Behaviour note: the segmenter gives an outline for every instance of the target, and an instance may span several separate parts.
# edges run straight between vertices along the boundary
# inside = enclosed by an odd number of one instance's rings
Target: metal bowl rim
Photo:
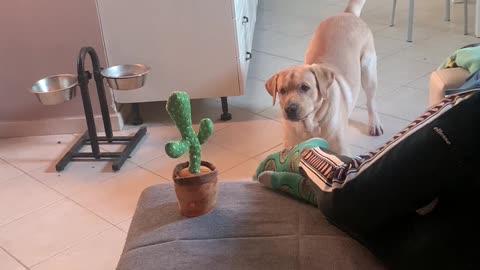
[[[151,68],[149,66],[142,64],[125,64],[123,65],[117,65],[106,68],[101,71],[101,75],[106,78],[111,79],[125,79],[129,78],[140,77],[145,75],[149,72]],[[106,70],[117,67],[121,67],[124,66],[141,66],[145,68],[145,72],[144,70],[142,73],[131,75],[124,76],[118,77],[106,76],[105,74],[105,70]]]
[[[45,77],[35,82],[32,86],[30,90],[30,92],[34,93],[35,94],[46,94],[58,92],[67,90],[75,87],[78,86],[78,79],[77,75],[71,74],[56,74],[58,75],[54,75],[46,77]],[[33,90],[33,86],[37,84],[39,82],[43,80],[46,80],[55,77],[73,77],[75,80],[75,82],[71,85],[65,88],[63,88],[46,92],[41,92]]]

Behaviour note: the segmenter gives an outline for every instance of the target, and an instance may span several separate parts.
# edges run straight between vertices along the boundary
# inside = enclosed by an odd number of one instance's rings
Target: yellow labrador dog
[[[383,135],[383,128],[377,113],[374,99],[377,83],[376,54],[372,32],[364,21],[359,18],[365,0],[350,0],[344,13],[326,19],[318,27],[308,48],[305,57],[304,65],[288,68],[279,72],[271,77],[266,84],[266,88],[272,97],[274,105],[278,94],[283,114],[283,118],[285,134],[285,148],[289,148],[312,137],[321,137],[328,141],[332,151],[345,155],[350,154],[345,138],[348,125],[348,120],[356,102],[361,88],[366,94],[369,119],[369,133],[373,136]]]

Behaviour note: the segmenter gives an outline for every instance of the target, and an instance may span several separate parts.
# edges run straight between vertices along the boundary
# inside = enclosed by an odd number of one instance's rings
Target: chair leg
[[[414,0],[410,0],[409,7],[409,16],[408,27],[408,31],[407,42],[412,42],[413,40],[413,27],[414,9]]]
[[[464,26],[464,34],[467,35],[468,35],[468,0],[464,0],[464,21],[465,19]]]
[[[396,10],[397,0],[393,0],[393,8],[391,18],[391,22],[390,27],[393,27],[394,26],[395,16]]]
[[[448,21],[452,20],[451,19],[450,13],[451,9],[451,7],[450,0],[445,0],[445,19],[443,20]]]

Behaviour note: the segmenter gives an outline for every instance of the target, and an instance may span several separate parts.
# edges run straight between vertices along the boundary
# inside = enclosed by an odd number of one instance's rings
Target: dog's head
[[[305,65],[289,68],[281,71],[274,75],[267,81],[265,86],[267,90],[273,98],[273,104],[275,104],[278,95],[284,118],[293,121],[300,121],[306,118],[311,114],[318,110],[324,101],[328,101],[335,79],[335,74],[333,70],[325,66],[317,64]]]

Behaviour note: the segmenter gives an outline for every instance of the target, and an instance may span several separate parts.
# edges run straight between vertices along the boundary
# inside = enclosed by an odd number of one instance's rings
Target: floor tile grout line
[[[116,224],[110,221],[96,213],[92,210],[87,207],[82,205],[78,202],[73,199],[72,197],[82,192],[86,192],[86,190],[84,190],[75,194],[72,194],[68,196],[66,196],[62,199],[68,199],[80,207],[81,207],[86,210],[105,221],[114,227],[115,227],[124,232],[121,228],[117,226],[119,224],[133,217],[129,217],[124,220],[123,220]],[[154,173],[140,166],[137,166],[126,171],[130,171],[136,168],[143,169],[151,173]],[[108,180],[111,180],[112,177],[110,177],[99,183],[97,184],[104,183]],[[158,176],[160,177],[164,179],[166,179],[165,178],[159,175]],[[124,171],[122,174],[125,173]]]
[[[396,120],[401,120],[405,121],[409,123],[413,122],[415,120],[412,120],[398,116],[392,115],[387,113],[379,112],[378,113],[378,114],[393,118],[398,119]],[[417,118],[419,117],[424,113],[420,114]],[[426,111],[429,109],[427,108],[424,110]]]
[[[245,109],[239,105],[231,103],[229,103],[229,106],[234,107],[237,109],[242,109],[247,111],[248,113],[252,114],[257,115],[257,113],[253,111]],[[257,80],[259,79],[255,78],[253,79]]]
[[[157,155],[152,158],[147,158],[149,159],[141,162],[137,162],[130,160],[130,162],[138,167],[142,167],[140,166],[154,160],[155,159],[162,157],[164,154],[162,153],[157,156]]]
[[[213,141],[210,142],[221,148],[223,148],[223,149],[234,153],[240,155],[251,158],[250,157],[250,156],[246,154],[238,152],[239,151],[234,150],[219,144]],[[262,115],[257,114],[253,113],[251,113],[258,117],[264,118],[261,120],[273,120],[269,118]]]
[[[369,152],[372,150],[368,150],[370,149],[363,147],[365,146],[361,146],[354,144],[350,144],[348,145],[353,146]]]
[[[0,225],[0,229],[9,225],[17,221],[42,210],[51,206],[67,198],[67,197],[61,194],[62,196],[62,197],[41,207],[39,208],[22,215],[22,216],[12,219],[12,220]]]
[[[66,195],[58,191],[52,187],[41,181],[29,173],[31,172],[31,171],[28,173],[25,174],[34,180],[40,183],[41,185],[46,187],[56,193],[62,196],[63,197],[67,197]]]
[[[269,108],[264,110],[263,110],[255,114],[257,115],[271,120],[275,120],[271,118],[267,116],[266,116],[262,114],[269,110],[273,108]]]
[[[128,234],[128,231],[126,231],[118,226],[116,224],[114,227],[122,232],[126,234]]]
[[[272,109],[273,107],[262,110],[258,112],[256,112],[241,108],[237,105],[233,104],[229,104],[229,106],[235,107],[235,108],[244,110],[245,111],[253,115],[258,117],[265,118],[264,120],[273,120],[277,122],[275,118],[274,120],[273,118],[260,114],[266,112],[268,110]],[[255,78],[256,80],[258,79],[256,78]]]
[[[139,167],[153,174],[162,178],[163,179],[167,180],[169,182],[173,183],[173,180],[170,180],[164,177],[158,173],[155,172],[145,167],[142,166],[144,165],[139,165]],[[173,171],[173,168],[172,169]]]
[[[404,87],[409,88],[413,90],[417,90],[414,92],[418,92],[429,91],[429,89],[425,90],[424,88],[417,87],[409,85],[406,85],[402,87]]]
[[[273,56],[287,60],[293,61],[296,62],[303,63],[303,60],[292,59],[292,58],[282,56],[267,52],[262,51],[255,49],[253,49],[253,52],[258,52],[263,53],[268,55]]]
[[[257,156],[262,154],[278,146],[278,145],[274,147],[255,156],[251,157],[248,155],[241,153],[238,152],[234,150],[230,149],[212,141],[210,143],[214,144],[217,147],[221,148],[226,151],[228,152],[232,152],[236,154],[245,158],[247,158],[239,163],[241,164],[234,165],[234,166],[224,170],[223,172],[218,175],[220,175],[244,163],[248,162],[248,160],[253,159]],[[145,170],[158,176],[170,182],[172,182],[172,180],[168,179],[157,173],[143,166],[145,163],[143,164],[138,166]],[[257,115],[266,119],[270,119],[269,118],[259,115]],[[151,161],[154,159],[150,160]]]
[[[125,222],[129,220],[129,219],[133,219],[133,215],[134,215],[133,213],[132,216],[131,215],[128,219],[127,217],[126,219],[121,221],[114,225],[116,226],[116,227],[123,231],[123,229],[119,227],[120,224]]]
[[[139,168],[144,170],[157,176],[168,182],[169,184],[174,182],[173,181],[173,180],[166,178],[163,176],[151,170],[147,169],[148,168],[141,166],[143,165],[139,165]],[[172,169],[173,171],[173,168]]]
[[[91,234],[80,240],[76,241],[70,245],[67,246],[67,247],[44,259],[39,262],[36,263],[29,268],[31,268],[35,267],[55,257],[72,248],[82,243],[100,235],[101,234],[115,227],[114,225],[107,228],[96,233]],[[122,232],[124,231],[122,230],[121,230]]]
[[[281,123],[281,119],[278,119],[268,116],[262,114],[271,109],[271,108],[264,110],[256,114],[259,116],[267,119],[270,120],[274,121],[278,123]]]
[[[403,88],[408,88],[420,90],[414,87],[408,85],[408,84],[413,82],[423,77],[423,76],[419,78],[409,82],[405,84],[401,84],[395,87],[391,90],[388,91],[384,93],[380,96],[377,97],[382,98],[388,97],[387,96],[395,93],[396,92],[401,92],[399,91]]]
[[[114,225],[115,228],[126,234],[128,234],[128,230],[126,231],[117,225]]]
[[[25,269],[29,270],[30,268],[24,264],[24,263],[11,253],[5,248],[0,246],[0,250],[3,250],[6,254],[12,258],[18,263],[24,267]]]
[[[112,172],[113,174],[105,178],[101,181],[96,184],[99,184],[111,179],[112,178],[123,174],[139,166],[135,164],[128,160],[126,162],[132,163],[132,165],[135,165],[132,168],[126,169],[123,167],[123,171]],[[30,174],[33,170],[28,173],[26,173],[27,175],[37,181],[46,186],[57,193],[65,197],[66,198],[70,198],[68,197],[75,195],[73,194],[65,194],[60,191],[59,191],[45,183],[39,179],[38,179],[33,175]],[[110,163],[110,161],[105,161],[106,163]],[[57,171],[54,173],[62,173]],[[80,192],[79,190],[77,193]]]
[[[405,87],[416,88],[408,85],[408,84],[412,83],[430,74],[431,74],[437,70],[433,70],[428,72],[427,72],[416,78],[412,80],[407,82],[403,85],[401,86]],[[427,90],[429,90],[428,88]]]
[[[248,158],[247,160],[243,161],[236,165],[235,165],[232,167],[228,169],[227,169],[221,173],[219,173],[219,177],[220,176],[240,166],[247,163],[249,161],[255,158]]]
[[[71,196],[75,196],[73,195],[69,196],[65,196],[56,201],[44,206],[25,215],[12,221],[0,226],[0,228],[2,228],[14,222],[27,216],[40,211],[57,203],[58,203],[63,200],[72,202],[83,209],[87,210],[87,211],[113,226],[115,226],[116,225],[101,216],[97,214],[88,208],[84,206],[83,206],[71,198]]]
[[[368,23],[368,25],[375,24],[376,24],[382,27],[375,30],[371,30],[372,32],[372,34],[374,34],[380,31],[382,31],[388,28],[389,27],[388,25],[384,25],[375,23]]]
[[[105,221],[111,225],[115,227],[117,227],[115,223],[111,222],[108,220],[87,207],[82,205],[78,202],[73,199],[72,197],[77,195],[80,193],[74,194],[73,194],[67,197],[65,197],[78,206],[81,207],[94,215]],[[145,169],[143,168],[139,166],[138,168]],[[130,218],[124,219],[127,220],[132,217],[128,217]],[[100,182],[102,183],[106,182],[104,181]],[[124,222],[122,221],[117,224]],[[159,176],[162,178],[164,177]],[[85,189],[84,191],[86,191]]]
[[[413,44],[413,43],[408,42],[404,40],[401,44],[402,47],[399,49],[403,49],[411,47],[415,46]],[[398,42],[400,40],[395,38],[394,38],[390,36],[383,36],[382,34],[378,34],[377,33],[378,37],[392,41]],[[381,29],[374,32],[374,31],[371,32],[375,35],[376,32],[379,31],[387,29],[392,27],[387,25],[387,26]],[[375,41],[375,37],[374,35],[374,39]]]
[[[5,159],[0,157],[0,159],[6,163],[6,164],[11,166],[20,171],[24,174],[28,174],[28,172],[22,169]],[[5,181],[8,181],[17,177],[18,177],[20,176],[16,176],[8,179],[5,179]]]
[[[59,134],[53,134],[35,135],[24,136],[6,137],[0,137],[0,142],[1,140],[18,139],[34,139],[40,137],[48,137],[52,136],[63,137],[67,137],[71,136],[75,137],[72,139],[76,139],[76,136],[72,134],[75,134],[73,133],[61,133]],[[14,145],[19,144],[24,142],[15,142],[8,145]]]
[[[380,61],[381,63],[382,59],[384,59],[388,57],[392,56],[398,53],[399,53],[405,49],[406,48],[400,48],[402,49],[395,50],[392,52],[385,54],[380,57],[377,57],[377,67],[379,63]]]
[[[78,206],[86,210],[92,214],[103,220],[109,224],[113,226],[115,226],[116,225],[105,218],[100,215],[96,213],[92,210],[87,207],[82,205],[73,199],[73,198],[70,197],[66,198]]]
[[[313,31],[308,31],[308,33],[307,34],[297,35],[293,35],[286,32],[280,31],[281,30],[276,30],[272,28],[259,27],[258,30],[260,31],[267,32],[272,32],[276,34],[282,35],[290,38],[301,39],[311,38],[315,32],[315,29],[311,30]],[[253,33],[256,34],[257,32]],[[271,26],[274,27],[276,26]],[[256,26],[255,28],[257,28]]]
[[[403,118],[399,116],[393,115],[386,113],[378,111],[378,114],[382,116],[382,115],[390,118],[394,118],[396,120],[406,121],[406,122],[410,123],[414,121],[415,120],[406,119],[408,118]],[[367,109],[368,108],[364,107],[355,106],[355,108],[359,109],[364,110],[366,111]],[[425,109],[426,112],[429,109]],[[422,115],[417,116],[419,117]]]
[[[58,136],[70,136],[75,137],[73,141],[66,144],[66,150],[61,153],[58,158],[51,160],[51,163],[55,164],[60,161],[60,160],[74,144],[77,140],[75,133],[67,133],[63,134],[47,135],[33,136],[29,136],[27,137],[31,137]],[[32,178],[34,177],[29,174],[32,172],[41,168],[42,168],[46,167],[51,165],[44,165],[27,170],[29,171],[19,168],[21,167],[16,166],[12,163],[7,160],[0,157],[0,158],[8,164],[28,175],[32,177]]]
[[[255,159],[259,156],[264,154],[276,148],[277,147],[281,146],[282,145],[284,144],[282,143],[279,144],[271,148],[270,149],[263,152],[254,157],[254,159]]]
[[[404,57],[405,60],[405,58],[411,62],[426,64],[430,65],[434,65],[436,64],[429,63],[424,61],[418,60],[414,58],[406,57]],[[398,54],[399,54],[404,50],[407,48],[404,48],[390,55],[386,56],[383,57],[383,59],[387,57],[393,57]],[[377,64],[377,66],[380,66],[378,65],[381,63]],[[417,77],[415,80],[418,79]],[[423,76],[426,74],[422,75]]]
[[[235,154],[242,155],[242,156],[248,158],[240,163],[242,164],[252,158],[246,155],[224,147],[218,144],[216,144],[214,145],[230,152],[234,152]],[[168,181],[173,183],[173,180],[170,180],[159,174],[140,165],[142,169],[143,169],[160,177]],[[220,175],[232,169],[237,166],[239,165],[237,164],[230,168],[224,170],[223,172],[219,173],[219,175]],[[180,160],[179,163],[181,163]],[[173,171],[173,168],[172,169]]]
[[[399,120],[406,121],[410,123],[414,121],[415,120],[411,120],[407,119],[392,115],[380,112],[378,112],[378,114]],[[366,107],[361,107],[355,106],[355,108],[360,109],[363,111],[367,111]],[[427,110],[429,109],[425,109],[425,111]],[[421,116],[420,114],[419,116]]]
[[[31,175],[27,172],[22,175],[15,177],[12,178],[6,181],[13,181],[13,179],[17,178],[22,177],[26,175],[43,186],[57,194],[60,195],[60,198],[39,208],[12,220],[2,225],[0,225],[0,229],[1,228],[9,224],[36,212],[41,210],[54,204],[68,197],[64,194],[56,190],[52,187],[44,183],[35,177]]]

